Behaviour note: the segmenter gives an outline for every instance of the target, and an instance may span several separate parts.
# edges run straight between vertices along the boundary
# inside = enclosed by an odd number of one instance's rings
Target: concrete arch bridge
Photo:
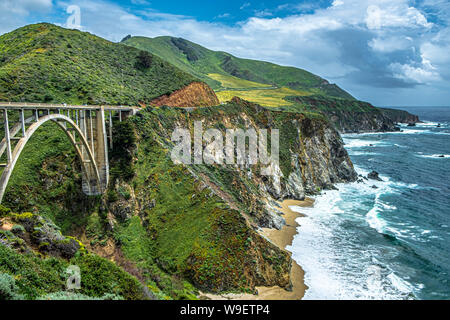
[[[64,132],[75,149],[77,154],[81,161],[82,173],[82,182],[83,192],[88,195],[98,195],[103,193],[108,186],[109,176],[108,143],[109,148],[113,149],[113,118],[121,121],[127,117],[136,113],[140,107],[106,106],[78,106],[30,103],[0,102],[0,108],[3,112],[4,137],[0,143],[0,159],[6,159],[0,165],[3,171],[0,177],[0,204],[15,166],[26,144],[39,127],[49,121],[55,122]],[[8,119],[19,119],[13,122]]]

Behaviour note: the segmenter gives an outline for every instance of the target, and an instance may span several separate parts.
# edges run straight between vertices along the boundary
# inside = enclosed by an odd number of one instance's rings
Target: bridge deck
[[[60,109],[87,110],[98,110],[102,108],[106,111],[124,111],[124,112],[137,110],[142,109],[142,107],[134,106],[122,106],[100,105],[81,105],[59,104],[32,103],[18,102],[0,102],[0,109],[45,109],[56,110]]]

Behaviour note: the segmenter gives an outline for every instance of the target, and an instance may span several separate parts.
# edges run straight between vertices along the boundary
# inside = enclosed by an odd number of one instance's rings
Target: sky
[[[0,35],[31,23],[46,22],[87,31],[112,41],[119,41],[127,35],[153,37],[167,35],[185,38],[213,50],[225,51],[239,57],[273,62],[305,69],[337,84],[357,98],[381,106],[449,106],[450,100],[450,0],[326,0],[312,1],[268,0],[264,1],[246,0],[155,1],[151,0],[0,0]],[[75,6],[79,8],[79,20],[73,18],[78,11]]]

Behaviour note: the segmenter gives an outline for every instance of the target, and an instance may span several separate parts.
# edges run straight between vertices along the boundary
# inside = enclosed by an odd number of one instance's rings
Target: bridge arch
[[[101,194],[106,186],[102,186],[102,180],[100,177],[100,172],[93,152],[81,128],[70,118],[62,114],[48,114],[40,118],[27,129],[25,135],[19,140],[14,149],[11,159],[4,169],[0,179],[0,204],[15,166],[25,146],[34,133],[45,123],[49,121],[55,122],[64,132],[74,147],[81,162],[83,181],[83,191],[87,194],[93,195],[96,194]],[[76,141],[76,136],[71,134],[71,130],[78,136],[81,143],[81,149]],[[67,126],[68,123],[70,127]]]

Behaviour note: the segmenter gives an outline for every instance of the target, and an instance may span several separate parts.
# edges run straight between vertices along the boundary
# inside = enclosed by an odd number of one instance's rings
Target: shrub
[[[149,69],[152,63],[152,57],[149,53],[145,51],[141,51],[137,58],[136,67],[139,69]]]
[[[78,293],[66,291],[60,291],[62,292],[51,293],[41,297],[37,298],[37,300],[72,300],[70,301],[77,300],[85,300],[83,301],[90,300],[123,300],[122,296],[118,296],[113,294],[105,294],[104,296],[100,297],[92,297]]]
[[[122,297],[127,300],[140,300],[145,298],[142,285],[132,276],[121,269],[113,263],[101,257],[91,254],[86,254],[86,255],[72,259],[70,263],[79,266],[81,273],[81,288],[83,294],[93,297],[102,297],[106,294],[111,294]]]
[[[25,228],[21,225],[14,225],[11,230],[12,233],[16,235],[20,235],[24,233],[25,233]]]
[[[0,204],[0,217],[2,217],[8,215],[11,211],[12,210]]]
[[[0,300],[20,300],[24,299],[24,296],[19,293],[14,278],[8,274],[1,273],[0,276]]]

